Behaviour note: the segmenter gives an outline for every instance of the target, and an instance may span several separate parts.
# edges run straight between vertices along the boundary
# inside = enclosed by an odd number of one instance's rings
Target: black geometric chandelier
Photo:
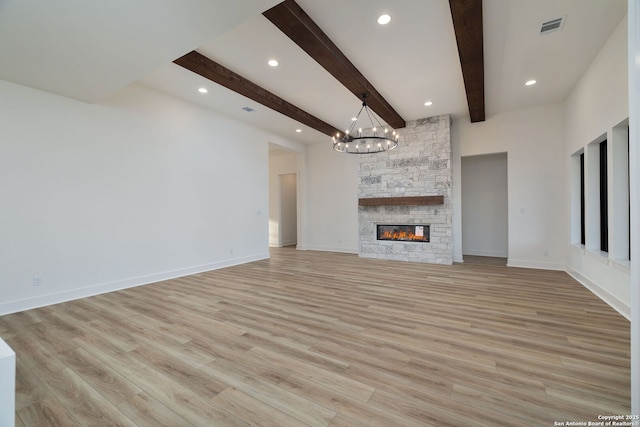
[[[398,146],[398,133],[388,125],[383,125],[375,114],[368,107],[366,103],[367,94],[362,94],[362,106],[356,117],[352,119],[351,125],[344,135],[338,134],[332,138],[334,150],[342,153],[353,154],[365,154],[376,153],[396,149]],[[363,115],[363,120],[359,120],[361,115]]]

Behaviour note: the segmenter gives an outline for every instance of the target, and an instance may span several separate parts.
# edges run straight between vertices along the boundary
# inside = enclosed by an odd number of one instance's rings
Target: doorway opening
[[[297,175],[294,173],[279,175],[280,187],[280,210],[279,233],[279,246],[293,246],[297,244]]]
[[[471,260],[478,256],[496,258],[496,262],[503,262],[505,266],[508,255],[508,184],[507,153],[496,154],[462,157],[461,162],[462,242],[462,254]]]
[[[269,154],[269,247],[296,247],[298,240],[298,188],[297,157],[296,153],[270,145]]]

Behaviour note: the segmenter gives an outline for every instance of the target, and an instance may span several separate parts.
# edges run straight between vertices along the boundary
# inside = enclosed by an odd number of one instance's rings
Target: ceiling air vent
[[[540,31],[540,35],[542,35],[557,31],[560,31],[563,27],[566,20],[566,15],[561,17],[545,21],[541,25]]]

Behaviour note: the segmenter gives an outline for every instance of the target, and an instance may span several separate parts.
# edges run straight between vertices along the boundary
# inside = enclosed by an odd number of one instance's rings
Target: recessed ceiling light
[[[272,67],[275,67],[279,65],[278,61],[274,59],[272,59],[268,61],[268,65]]]
[[[434,103],[431,101],[427,101],[423,104],[426,106],[430,106]]]
[[[298,133],[301,133],[302,131],[302,129],[296,129],[297,134]]]
[[[354,117],[350,120],[355,121],[357,121],[357,119],[358,118]]]
[[[380,16],[379,17],[377,20],[378,24],[383,25],[385,25],[389,23],[391,19],[390,15],[386,14],[384,14]]]
[[[531,86],[536,84],[536,80],[529,80],[524,84],[527,86]]]
[[[204,94],[208,92],[208,90],[206,88],[202,87],[198,89],[199,92]]]

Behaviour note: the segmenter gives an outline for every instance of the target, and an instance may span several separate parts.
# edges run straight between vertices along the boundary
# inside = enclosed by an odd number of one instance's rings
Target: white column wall
[[[306,175],[304,181],[307,197],[305,198],[306,208],[303,214],[304,233],[302,243],[298,235],[298,249],[330,251],[350,253],[358,253],[358,172],[359,166],[357,156],[335,152],[332,148],[331,142],[308,145],[306,153]]]
[[[15,427],[15,388],[16,366],[16,356],[14,351],[0,337],[0,423],[0,427]]]
[[[640,218],[640,134],[639,130],[640,122],[640,0],[628,0],[628,16],[629,20],[628,33],[629,110],[630,136],[630,166],[631,228],[631,260],[630,283],[631,327],[631,414],[640,415],[640,226],[637,219]]]

